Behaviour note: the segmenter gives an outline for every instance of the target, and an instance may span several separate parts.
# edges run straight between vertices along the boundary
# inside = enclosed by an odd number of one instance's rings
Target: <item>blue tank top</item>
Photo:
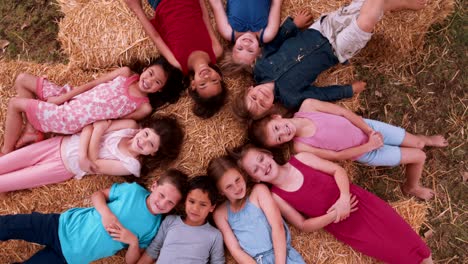
[[[268,23],[268,18],[271,4],[271,0],[227,0],[227,12],[228,21],[232,28],[233,29],[231,42],[235,42],[234,35],[234,31],[241,32],[245,32],[249,31],[253,32],[257,32],[261,31],[260,41],[262,44],[263,35],[263,31]]]

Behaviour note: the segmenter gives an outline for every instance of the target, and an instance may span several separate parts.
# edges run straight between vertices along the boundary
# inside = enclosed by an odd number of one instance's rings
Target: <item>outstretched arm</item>
[[[310,153],[303,152],[296,155],[295,157],[302,162],[311,167],[315,169],[326,173],[333,176],[340,192],[340,196],[336,203],[330,207],[329,212],[336,210],[336,216],[335,223],[345,219],[349,216],[351,208],[350,205],[350,185],[348,177],[346,171],[340,166],[334,163],[320,158]]]
[[[221,0],[209,0],[214,15],[217,26],[218,31],[221,36],[227,41],[231,41],[231,34],[233,30],[231,26],[228,21],[228,20],[223,4]]]
[[[272,0],[271,3],[267,26],[264,31],[263,36],[263,43],[267,43],[274,39],[279,29],[280,23],[280,16],[281,10],[282,0]]]
[[[374,131],[363,119],[362,117],[347,109],[336,104],[321,101],[314,99],[305,99],[300,108],[300,111],[309,112],[322,112],[331,114],[341,116],[347,119],[354,125],[360,129],[365,133],[369,135]]]
[[[142,25],[144,30],[148,35],[155,45],[161,55],[166,58],[168,62],[176,68],[181,69],[181,67],[179,63],[176,59],[174,55],[150,21],[146,15],[142,7],[140,0],[125,0],[127,5],[135,14]]]
[[[234,234],[227,220],[227,213],[226,204],[219,206],[216,210],[213,215],[214,220],[216,225],[223,235],[224,242],[229,251],[236,261],[236,262],[241,263],[252,264],[256,264],[256,261],[241,248],[239,243]]]
[[[223,49],[218,39],[217,38],[215,33],[210,22],[210,21],[207,8],[204,0],[199,0],[202,12],[203,20],[205,25],[207,29],[212,42],[212,48],[214,53],[216,57],[217,58],[221,57],[223,52]]]
[[[266,217],[271,227],[272,231],[272,237],[275,260],[275,264],[282,263],[286,263],[286,236],[280,211],[273,199],[269,189],[265,185],[261,184],[257,184],[254,188],[252,192],[251,197],[256,199],[259,205]]]
[[[89,90],[102,83],[108,82],[108,81],[112,80],[118,76],[123,76],[127,77],[131,75],[132,71],[127,67],[122,67],[110,72],[105,74],[96,79],[89,82],[80,86],[74,88],[68,92],[59,96],[49,97],[48,101],[58,105],[70,100],[71,99],[76,96]]]

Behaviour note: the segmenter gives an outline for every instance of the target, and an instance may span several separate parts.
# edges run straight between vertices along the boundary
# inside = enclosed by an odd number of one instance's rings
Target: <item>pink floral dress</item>
[[[50,132],[64,134],[73,134],[80,131],[85,126],[99,120],[116,119],[120,118],[133,112],[143,103],[147,103],[150,101],[145,97],[135,97],[129,94],[128,87],[133,83],[139,80],[138,74],[127,78],[122,76],[119,76],[108,82],[100,84],[85,92],[74,97],[70,100],[61,105],[57,105],[38,100],[30,99],[26,112],[27,117],[30,123],[38,130],[44,132]],[[49,97],[62,94],[70,90],[67,86],[60,87],[42,78],[38,79],[37,92],[39,98],[45,100]]]

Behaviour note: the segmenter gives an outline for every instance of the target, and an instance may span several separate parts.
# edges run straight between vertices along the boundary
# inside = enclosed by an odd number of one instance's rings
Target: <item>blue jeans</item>
[[[0,241],[4,241],[12,239],[18,239],[47,246],[45,248],[39,251],[28,260],[23,263],[51,264],[56,263],[67,263],[62,253],[61,246],[58,235],[59,218],[60,214],[42,214],[34,212],[31,214],[26,214],[8,215],[0,216]]]

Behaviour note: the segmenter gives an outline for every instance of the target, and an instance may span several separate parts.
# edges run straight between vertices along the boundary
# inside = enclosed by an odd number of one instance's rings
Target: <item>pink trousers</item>
[[[71,172],[66,169],[63,163],[60,150],[63,137],[55,137],[36,143],[14,151],[0,157],[0,193],[36,187],[43,186],[49,184],[61,182],[69,179],[74,176]]]

